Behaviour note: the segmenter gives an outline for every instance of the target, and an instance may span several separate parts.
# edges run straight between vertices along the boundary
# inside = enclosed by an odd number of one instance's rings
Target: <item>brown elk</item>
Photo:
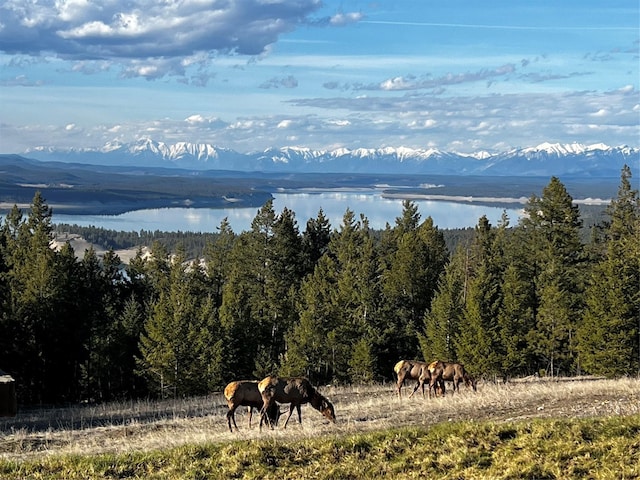
[[[444,385],[444,381],[448,381],[453,383],[453,391],[459,391],[459,385],[464,381],[466,387],[471,386],[475,392],[477,391],[476,382],[474,378],[470,376],[463,365],[459,363],[446,362],[440,361],[434,361],[428,366],[431,376],[431,385],[433,385],[439,381]]]
[[[251,424],[253,408],[261,412],[263,405],[263,400],[258,388],[258,381],[254,380],[231,381],[224,389],[224,396],[227,402],[229,408],[227,415],[229,430],[233,433],[232,422],[236,430],[238,429],[235,419],[235,410],[241,406],[248,406],[249,428],[251,428]],[[280,413],[278,405],[274,404],[266,411],[270,422],[277,423]]]
[[[418,389],[421,388],[423,398],[425,394],[424,388],[426,383],[429,388],[429,397],[431,397],[431,374],[428,368],[428,364],[424,362],[412,360],[399,360],[394,367],[394,371],[397,377],[397,387],[398,397],[401,398],[401,390],[405,380],[416,380],[417,383],[409,397],[413,396]]]
[[[301,405],[308,403],[325,417],[332,422],[336,420],[334,408],[331,402],[317,391],[306,378],[299,377],[281,378],[274,376],[268,376],[259,382],[258,389],[261,393],[264,405],[261,412],[260,429],[266,417],[266,412],[275,402],[280,403],[290,403],[289,412],[284,424],[285,429],[294,409],[297,410],[299,424],[302,424],[301,413]]]

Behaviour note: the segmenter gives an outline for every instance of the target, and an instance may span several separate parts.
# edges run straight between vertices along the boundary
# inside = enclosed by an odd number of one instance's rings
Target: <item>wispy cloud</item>
[[[509,30],[546,31],[581,31],[585,30],[608,31],[633,30],[634,27],[611,25],[578,25],[574,26],[562,25],[534,25],[482,24],[460,23],[424,22],[398,21],[364,20],[361,22],[374,24],[404,26],[467,29]]]
[[[517,70],[515,64],[506,64],[496,68],[490,69],[484,69],[472,72],[454,73],[450,73],[435,77],[428,75],[417,76],[412,74],[404,76],[399,76],[386,79],[377,83],[350,83],[326,82],[322,85],[327,89],[332,90],[375,91],[401,91],[422,90],[426,89],[431,90],[446,86],[482,81],[492,80],[499,77],[505,77],[512,74]]]
[[[291,75],[283,78],[273,78],[268,80],[260,85],[260,88],[264,89],[279,88],[288,88],[290,89],[298,87],[298,81]]]

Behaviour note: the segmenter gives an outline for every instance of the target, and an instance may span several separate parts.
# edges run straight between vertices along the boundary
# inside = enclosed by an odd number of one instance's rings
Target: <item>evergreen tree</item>
[[[364,338],[357,341],[353,347],[353,353],[349,361],[349,367],[348,372],[351,382],[358,384],[368,384],[373,382],[374,358],[373,358],[371,346],[367,339]]]
[[[218,228],[219,232],[214,241],[207,241],[204,251],[204,256],[206,267],[206,271],[210,284],[210,290],[214,300],[214,305],[217,310],[222,305],[222,293],[224,284],[229,274],[230,264],[230,257],[236,237],[226,217]]]
[[[534,311],[536,326],[530,337],[537,349],[539,368],[553,373],[572,374],[576,372],[578,367],[575,355],[575,334],[582,309],[583,273],[584,250],[580,238],[581,221],[578,208],[562,183],[554,176],[548,186],[543,189],[542,197],[533,196],[525,206],[525,215],[519,223],[526,233],[528,260],[534,267],[533,281],[536,288],[536,299],[534,303]],[[555,302],[558,298],[562,298],[561,308],[548,302]],[[546,335],[552,335],[554,339],[542,338]],[[551,363],[551,353],[553,357],[553,370]]]
[[[334,373],[336,380],[343,381],[347,380],[349,362],[354,352],[352,346],[359,340],[364,338],[373,344],[379,338],[380,330],[377,300],[379,296],[379,288],[377,280],[377,260],[368,221],[363,216],[356,222],[353,212],[347,209],[340,230],[336,236],[332,237],[329,248],[329,254],[335,256],[337,268],[337,279],[334,302],[343,313],[343,319],[335,327],[329,339],[331,344],[334,337],[335,341],[332,346],[332,357],[334,361]]]
[[[313,273],[306,278],[301,287],[299,311],[300,322],[287,337],[287,351],[282,370],[288,372],[305,370],[323,382],[332,380],[341,382],[349,380],[349,364],[353,355],[353,345],[362,338],[370,342],[379,336],[377,321],[377,287],[376,276],[377,268],[374,247],[367,220],[362,216],[358,222],[353,212],[347,209],[339,231],[332,236],[327,254],[320,259]]]
[[[497,316],[499,343],[499,364],[498,371],[504,380],[515,375],[528,375],[534,373],[536,366],[535,356],[527,337],[535,328],[535,312],[537,302],[534,279],[536,264],[531,262],[526,233],[522,228],[510,230],[508,218],[504,212],[495,234],[492,263],[499,266],[502,278],[501,285],[501,302]]]
[[[400,358],[417,358],[419,354],[419,347],[417,331],[436,291],[438,278],[442,273],[448,260],[448,254],[442,233],[434,226],[431,216],[420,224],[420,216],[414,202],[404,201],[402,217],[396,218],[396,226],[385,234],[388,239],[381,262],[381,286],[383,297],[381,308],[381,329],[383,333],[379,341],[380,349],[384,353],[380,359],[385,366],[393,364]]]
[[[285,334],[292,329],[297,320],[296,304],[296,297],[304,271],[303,260],[301,253],[302,245],[294,213],[286,207],[281,214],[277,216],[274,226],[269,251],[269,266],[265,279],[264,299],[265,303],[265,336],[262,340],[266,355],[261,363],[255,366],[262,369],[257,372],[259,378],[275,372],[285,350]]]
[[[463,316],[459,326],[459,331],[455,338],[457,358],[466,364],[468,370],[474,375],[483,374],[495,374],[500,371],[501,351],[497,319],[502,300],[502,266],[499,253],[499,244],[496,240],[497,234],[486,217],[482,215],[476,227],[476,233],[471,248],[470,262],[468,268],[468,286]]]
[[[502,354],[499,372],[505,380],[512,376],[534,373],[532,369],[535,362],[532,361],[531,348],[526,336],[534,329],[535,323],[532,306],[535,295],[535,290],[525,267],[515,257],[513,262],[507,266],[504,274],[502,307],[498,315],[499,332]]]
[[[468,254],[466,249],[461,246],[456,250],[439,281],[437,290],[432,301],[430,310],[425,313],[423,320],[423,332],[418,336],[424,361],[441,360],[452,361],[458,357],[454,340],[458,335],[460,324],[463,318],[466,292],[466,266],[468,262]]]
[[[582,323],[578,332],[581,365],[588,373],[611,376],[639,374],[640,370],[640,244],[640,203],[638,197],[638,191],[631,188],[631,171],[626,165],[622,170],[620,186],[617,197],[612,201],[607,210],[610,220],[605,228],[605,250],[600,261],[593,266],[585,294],[586,306]]]
[[[146,321],[144,333],[141,337],[139,366],[144,374],[159,393],[163,396],[169,395],[180,396],[206,393],[210,383],[202,374],[207,371],[207,363],[210,359],[208,352],[215,346],[209,315],[203,315],[201,292],[199,288],[199,267],[194,263],[185,263],[184,251],[179,250],[171,262],[167,288],[161,291],[157,301],[154,305],[151,317]]]
[[[540,301],[540,306],[538,311],[536,329],[529,334],[529,340],[544,362],[546,372],[553,376],[558,374],[563,365],[567,365],[571,355],[571,337],[574,326],[571,320],[572,310],[569,298],[562,282],[558,277],[560,273],[550,264],[549,269],[549,276],[550,280],[544,283],[539,293]]]
[[[41,194],[37,192],[34,197],[28,218],[18,224],[20,216],[14,211],[8,219],[8,231],[12,232],[11,245],[11,254],[8,260],[11,269],[8,276],[10,287],[12,323],[14,321],[15,345],[18,347],[15,372],[17,377],[23,379],[18,385],[20,398],[26,403],[54,402],[59,391],[59,386],[53,383],[55,365],[50,354],[60,333],[51,317],[57,289],[54,268],[55,252],[49,247],[52,239],[51,211]]]
[[[312,383],[325,383],[332,380],[335,361],[334,356],[335,352],[330,345],[330,334],[338,323],[342,320],[342,313],[334,301],[337,278],[337,265],[335,260],[332,256],[324,255],[319,260],[313,272],[304,278],[301,285],[299,297],[299,321],[286,336],[286,352],[279,373],[284,376],[307,376]]]
[[[331,236],[331,226],[321,207],[315,219],[309,219],[306,224],[306,228],[302,236],[302,255],[303,259],[304,273],[308,274],[312,272],[320,258],[327,252]]]
[[[125,349],[130,344],[125,340],[120,320],[125,299],[129,292],[120,269],[121,260],[113,250],[106,251],[101,260],[92,248],[86,250],[81,265],[81,273],[82,285],[80,289],[84,311],[83,317],[85,326],[89,331],[87,346],[88,356],[84,366],[86,395],[98,400],[107,400],[120,396],[128,383],[128,376],[132,374],[132,370],[123,370],[124,364],[131,366],[132,358],[138,351]]]
[[[136,299],[132,293],[124,302],[118,321],[119,328],[118,333],[119,337],[116,345],[122,346],[120,351],[112,352],[115,357],[112,361],[120,367],[120,394],[126,398],[144,397],[148,392],[143,376],[139,375],[136,362],[136,358],[141,358],[141,355],[139,346],[141,337],[144,332],[144,327],[146,315],[143,307]]]

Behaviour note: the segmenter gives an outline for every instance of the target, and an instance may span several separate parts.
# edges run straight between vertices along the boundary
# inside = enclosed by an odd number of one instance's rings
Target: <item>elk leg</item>
[[[283,428],[287,429],[286,428],[286,427],[291,416],[295,407],[295,405],[294,404],[290,404],[290,406],[288,414]]]
[[[420,382],[419,380],[418,382],[414,388],[412,392],[409,396],[409,398],[411,398],[422,384],[421,380]]]
[[[402,375],[403,376],[398,376],[397,385],[397,389],[398,397],[401,398],[401,390],[404,384],[404,376]]]
[[[249,406],[248,406],[249,428],[250,429],[251,429],[252,415],[253,407]]]
[[[301,405],[299,404],[296,405],[296,409],[297,411],[299,424],[303,423],[302,422],[301,415]]]
[[[264,423],[266,417],[267,423],[271,426],[269,427],[273,428],[273,425],[272,425],[270,420],[267,415],[268,408],[270,407],[271,403],[272,402],[266,402],[268,403],[264,403],[262,408],[260,411],[260,422],[259,427],[260,431],[261,431],[263,423]]]
[[[235,427],[237,431],[239,429],[238,428],[235,421],[235,407],[231,408],[230,408],[227,414],[228,425],[230,432],[233,432],[232,425],[232,420]]]

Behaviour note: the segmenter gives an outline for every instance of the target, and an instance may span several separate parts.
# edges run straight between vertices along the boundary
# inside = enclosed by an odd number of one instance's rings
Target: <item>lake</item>
[[[222,220],[226,217],[235,233],[249,230],[259,208],[167,208],[132,211],[117,215],[74,215],[56,214],[54,209],[53,222],[99,227],[119,231],[166,231],[217,232]],[[368,219],[370,227],[376,229],[383,229],[386,224],[395,225],[395,219],[402,214],[402,199],[391,199],[382,197],[382,190],[374,189],[363,190],[307,191],[293,191],[274,193],[273,209],[278,215],[286,207],[294,212],[301,232],[305,230],[307,219],[316,218],[321,207],[332,228],[339,228],[346,209],[351,209],[359,220],[361,213]],[[522,213],[520,209],[481,205],[468,202],[459,202],[428,200],[414,200],[422,220],[431,215],[437,228],[444,229],[474,227],[482,215],[486,215],[492,225],[497,225],[505,209],[512,225],[516,224]]]

